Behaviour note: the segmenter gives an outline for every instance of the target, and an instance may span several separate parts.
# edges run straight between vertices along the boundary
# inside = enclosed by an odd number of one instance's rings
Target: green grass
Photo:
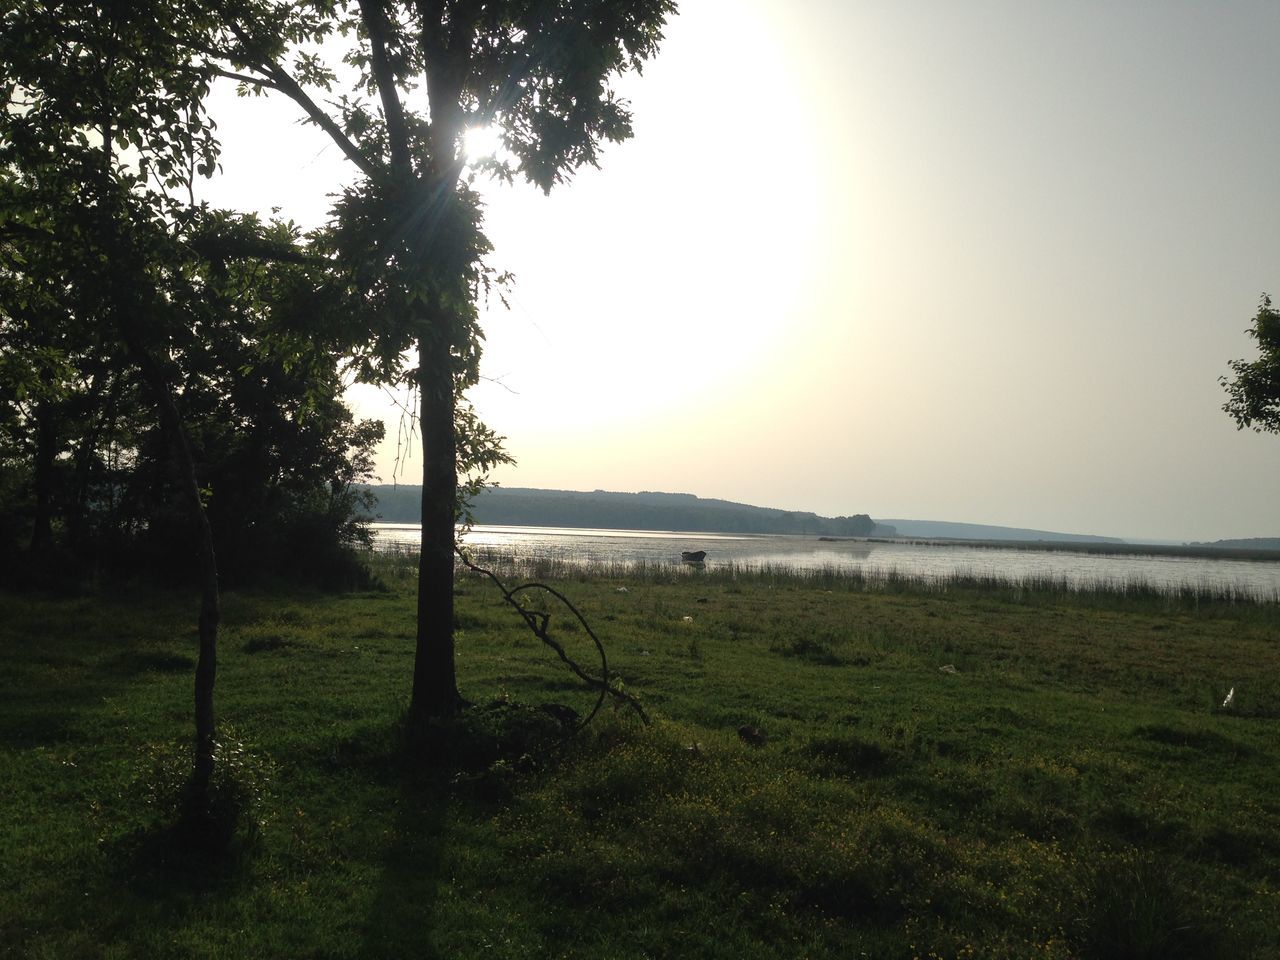
[[[217,700],[224,731],[221,788],[238,821],[223,845],[198,845],[182,827],[179,799],[189,740],[196,598],[138,588],[120,595],[61,599],[0,594],[0,957],[854,957],[1280,957],[1280,609],[1275,605],[974,583],[863,582],[833,575],[541,567],[531,570],[573,598],[607,646],[612,669],[655,719],[650,728],[613,709],[567,742],[537,705],[554,701],[585,713],[593,698],[535,641],[489,585],[469,576],[458,581],[458,661],[463,692],[477,705],[461,723],[410,739],[400,727],[410,680],[414,628],[411,566],[381,560],[390,591],[342,596],[237,593],[225,596]],[[592,664],[589,636],[549,606],[569,652]],[[759,726],[769,741],[758,749],[738,739],[738,725]]]

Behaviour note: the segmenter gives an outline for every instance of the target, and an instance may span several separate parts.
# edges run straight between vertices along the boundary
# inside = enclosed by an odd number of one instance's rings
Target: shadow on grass
[[[140,752],[140,772],[125,793],[131,807],[151,813],[140,826],[116,839],[110,860],[120,880],[143,895],[166,895],[171,891],[198,892],[237,879],[261,841],[260,824],[275,771],[273,763],[265,755],[248,750],[231,725],[224,724],[214,752],[212,777],[203,790],[195,785],[191,770],[191,743],[184,738],[146,745]]]
[[[812,761],[815,772],[822,776],[850,778],[873,776],[886,773],[892,768],[893,754],[879,743],[851,735],[815,738],[803,747],[803,751]]]
[[[10,749],[26,749],[83,739],[84,709],[102,702],[104,697],[118,690],[118,685],[92,664],[93,651],[62,644],[43,646],[38,638],[16,637],[0,634],[0,740]],[[6,613],[0,605],[0,618]]]
[[[104,663],[103,667],[113,673],[127,677],[149,672],[174,673],[185,673],[193,671],[196,664],[195,659],[187,655],[164,650],[131,649],[122,652]]]
[[[396,810],[380,883],[367,922],[360,956],[370,958],[401,958],[409,956],[431,960],[442,957],[436,907],[443,882],[441,867],[451,822],[458,817],[472,816],[509,798],[520,773],[532,769],[564,740],[561,729],[551,717],[535,708],[500,700],[481,707],[472,707],[457,717],[432,721],[420,727],[403,726],[397,733],[396,756],[387,769],[396,781]]]
[[[277,635],[271,635],[251,639],[245,642],[240,649],[245,653],[251,655],[266,652],[288,650],[301,646],[297,641]]]
[[[257,827],[244,805],[234,798],[218,798],[212,804],[198,801],[187,793],[173,812],[120,838],[108,854],[115,879],[137,896],[153,901],[164,900],[175,903],[222,888],[229,889],[242,879],[258,841]]]
[[[1251,752],[1247,746],[1212,730],[1200,729],[1188,729],[1164,725],[1141,725],[1133,729],[1134,736],[1153,742],[1175,747],[1216,753],[1227,756],[1245,756]]]
[[[24,690],[0,689],[0,740],[13,750],[25,750],[57,744],[75,743],[85,738],[82,727],[82,718],[76,708],[101,700],[109,690],[104,686],[93,686],[88,690],[68,684],[51,693],[48,687]]]
[[[1174,860],[1163,860],[1150,853],[1133,851],[1118,855],[1103,855],[1086,881],[1084,908],[1075,930],[1081,957],[1087,960],[1199,960],[1253,955],[1232,934],[1224,918],[1206,909],[1192,884]]]
[[[436,905],[439,895],[441,855],[447,837],[449,809],[453,801],[445,784],[403,771],[390,840],[386,848],[382,876],[365,924],[360,956],[371,959],[413,957],[423,960],[436,960],[442,956],[436,946]]]

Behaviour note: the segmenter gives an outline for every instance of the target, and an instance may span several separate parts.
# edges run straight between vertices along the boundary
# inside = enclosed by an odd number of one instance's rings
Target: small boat
[[[681,558],[683,562],[694,563],[703,563],[706,557],[706,551],[682,551]]]

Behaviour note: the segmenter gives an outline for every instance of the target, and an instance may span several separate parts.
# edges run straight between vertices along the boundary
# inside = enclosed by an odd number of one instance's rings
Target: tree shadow
[[[231,888],[247,875],[247,867],[260,843],[257,788],[251,775],[229,773],[225,761],[218,768],[212,783],[204,791],[196,787],[189,774],[164,784],[165,774],[174,774],[162,765],[159,773],[160,783],[152,787],[160,794],[154,805],[139,796],[133,802],[158,811],[152,818],[112,841],[108,850],[109,875],[114,884],[147,900],[168,899],[180,900],[186,895],[204,895],[214,890]],[[176,761],[185,766],[185,752],[165,759],[170,767]]]
[[[121,887],[146,900],[165,899],[175,901],[233,887],[243,875],[255,844],[255,837],[233,823],[205,814],[184,811],[177,816],[136,830],[118,840],[109,854],[113,878]]]
[[[146,938],[147,932],[181,929],[191,917],[209,913],[214,903],[235,896],[252,873],[248,868],[257,842],[256,830],[235,811],[216,811],[176,802],[170,809],[136,819],[133,828],[109,839],[99,839],[93,856],[67,860],[53,882],[42,882],[21,920],[5,931],[6,942],[0,955],[49,955],[99,956],[111,945],[127,945]],[[42,950],[38,945],[45,937],[51,938]],[[70,918],[78,918],[79,932]]]
[[[518,770],[529,768],[563,741],[564,727],[544,711],[499,699],[485,706],[469,708],[459,716],[400,731],[397,760],[390,768],[398,782],[392,844],[388,845],[380,884],[367,921],[361,955],[372,960],[411,957],[433,960],[442,957],[437,936],[436,910],[442,881],[441,866],[452,823],[504,802],[511,794]]]
[[[130,678],[150,672],[165,673],[188,673],[194,671],[196,664],[195,659],[185,654],[161,649],[133,648],[121,652],[104,661],[100,668],[108,671],[123,678]]]
[[[413,957],[423,960],[437,960],[441,955],[435,945],[435,909],[440,881],[441,852],[446,841],[449,808],[454,801],[446,784],[432,778],[425,778],[406,769],[401,771],[391,842],[386,849],[382,875],[365,927],[360,956],[373,959]]]
[[[110,691],[105,685],[67,685],[52,690],[48,687],[23,691],[0,690],[0,741],[13,750],[28,750],[60,744],[77,744],[90,739],[83,731],[83,717],[77,712],[80,707],[98,702]]]

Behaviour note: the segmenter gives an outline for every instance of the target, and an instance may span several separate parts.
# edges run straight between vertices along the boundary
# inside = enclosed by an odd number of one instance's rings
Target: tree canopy
[[[7,93],[0,140],[0,444],[15,472],[32,471],[34,540],[48,540],[55,520],[65,547],[165,541],[167,503],[175,498],[167,446],[156,420],[138,416],[159,390],[171,395],[196,463],[198,485],[212,514],[224,572],[245,580],[281,549],[263,551],[270,540],[284,540],[284,516],[296,523],[304,501],[325,513],[316,494],[368,476],[376,424],[356,425],[340,400],[342,353],[332,327],[346,306],[325,259],[307,254],[296,228],[192,203],[192,180],[215,172],[218,146],[203,106],[213,72],[173,34],[206,36],[217,19],[195,7],[154,0],[132,5],[19,3],[6,14],[0,52]],[[335,519],[333,530],[340,541],[355,534]]]
[[[1255,360],[1240,359],[1229,363],[1235,377],[1229,380],[1225,376],[1219,379],[1228,392],[1228,399],[1223,408],[1236,422],[1239,429],[1248,428],[1258,432],[1280,433],[1280,311],[1274,310],[1269,295],[1263,295],[1248,333],[1257,344],[1260,354]]]

